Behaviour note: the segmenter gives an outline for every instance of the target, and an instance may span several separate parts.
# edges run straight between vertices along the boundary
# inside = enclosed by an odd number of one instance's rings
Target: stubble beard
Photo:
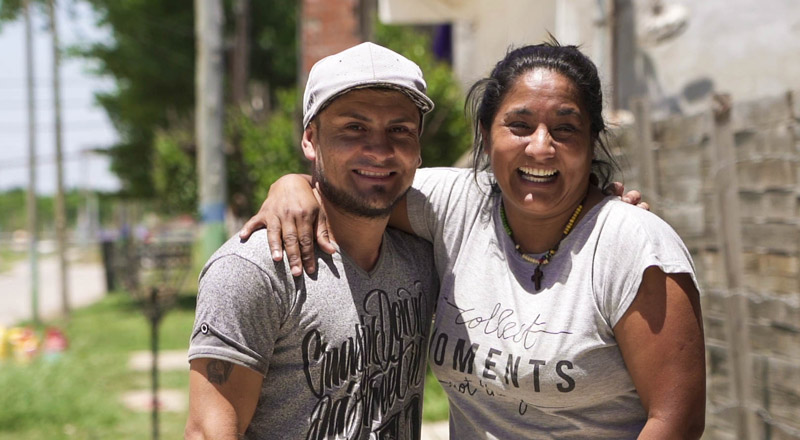
[[[410,188],[407,188],[393,200],[384,206],[374,206],[365,198],[337,187],[327,180],[324,173],[319,166],[313,166],[313,180],[318,183],[322,195],[333,205],[345,212],[359,217],[371,219],[384,218],[390,215],[395,205],[403,198]],[[386,188],[377,185],[372,188],[373,194],[378,196],[387,194]]]

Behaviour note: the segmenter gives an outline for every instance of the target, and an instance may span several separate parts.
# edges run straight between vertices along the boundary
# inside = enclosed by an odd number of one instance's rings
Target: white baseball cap
[[[366,42],[319,60],[310,71],[303,98],[303,128],[307,127],[310,121],[332,101],[343,94],[356,89],[371,88],[388,88],[402,92],[411,99],[424,115],[433,109],[434,103],[426,94],[426,84],[419,66],[396,52],[370,42]]]

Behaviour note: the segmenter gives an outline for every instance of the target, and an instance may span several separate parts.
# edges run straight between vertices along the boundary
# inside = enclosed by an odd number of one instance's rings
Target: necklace
[[[504,206],[501,201],[500,213],[504,228],[507,234],[515,244],[515,248],[524,261],[537,265],[531,278],[537,291],[541,288],[541,281],[543,277],[543,272],[542,267],[550,262],[551,258],[556,254],[560,244],[567,235],[571,232],[576,220],[583,208],[585,197],[577,207],[568,221],[563,231],[562,235],[553,247],[549,250],[540,258],[536,258],[522,252],[519,244],[517,244],[513,237],[513,233],[509,225],[505,211]]]

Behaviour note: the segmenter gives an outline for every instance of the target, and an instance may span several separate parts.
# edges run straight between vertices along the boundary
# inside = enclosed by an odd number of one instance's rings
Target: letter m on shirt
[[[472,374],[475,356],[475,352],[479,349],[479,344],[472,344],[469,349],[465,351],[466,340],[462,339],[459,339],[455,347],[453,355],[453,369],[465,373]]]

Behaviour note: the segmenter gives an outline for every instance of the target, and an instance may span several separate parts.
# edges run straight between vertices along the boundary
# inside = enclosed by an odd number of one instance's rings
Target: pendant
[[[543,271],[542,271],[540,266],[536,266],[534,273],[530,279],[534,282],[534,286],[537,291],[540,290],[541,286],[541,281],[543,277]]]

